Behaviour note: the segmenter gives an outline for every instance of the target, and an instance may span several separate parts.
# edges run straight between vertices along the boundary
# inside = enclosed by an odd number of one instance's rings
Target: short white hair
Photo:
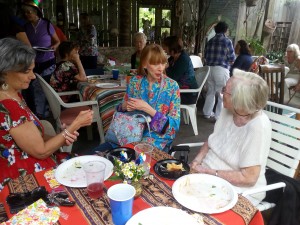
[[[246,72],[238,69],[234,69],[233,72],[232,81],[231,96],[232,104],[234,109],[244,110],[250,114],[256,111],[264,108],[266,104],[268,99],[269,89],[267,84],[265,80],[258,75],[254,73],[250,72]]]
[[[286,51],[293,51],[294,53],[295,58],[298,58],[300,56],[300,52],[299,47],[297,44],[289,44],[291,45],[287,46]]]

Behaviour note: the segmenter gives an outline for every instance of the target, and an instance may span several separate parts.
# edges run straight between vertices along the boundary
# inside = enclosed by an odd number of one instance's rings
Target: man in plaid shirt
[[[206,65],[210,66],[210,74],[207,80],[207,93],[203,110],[204,116],[206,118],[215,117],[215,119],[218,119],[221,110],[223,106],[221,91],[225,85],[230,76],[229,73],[230,65],[234,62],[235,58],[234,48],[232,43],[230,39],[226,37],[225,33],[226,33],[228,29],[228,25],[224,22],[220,22],[214,27],[216,35],[208,41],[205,48],[205,52],[204,57],[205,57]],[[215,115],[213,112],[215,101],[215,97],[217,93],[218,98],[218,102],[216,108]]]

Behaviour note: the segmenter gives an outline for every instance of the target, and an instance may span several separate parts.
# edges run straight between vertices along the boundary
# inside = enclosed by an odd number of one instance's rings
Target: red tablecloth
[[[67,219],[61,217],[58,224],[65,225],[78,224],[82,225],[87,224],[112,224],[111,219],[109,201],[106,192],[108,188],[118,182],[106,180],[105,183],[105,192],[102,198],[94,201],[89,198],[84,188],[74,188],[64,187],[69,194],[77,203],[74,207],[60,207],[62,212],[67,215]],[[144,209],[154,206],[169,206],[183,209],[190,213],[193,213],[176,202],[172,195],[171,188],[174,181],[168,180],[157,176],[153,170],[153,164],[159,159],[168,157],[170,156],[160,151],[157,151],[154,155],[155,160],[152,161],[152,167],[150,173],[154,175],[152,179],[142,181],[144,189],[142,195],[134,200],[133,213],[134,214]],[[239,199],[235,207],[231,210],[222,213],[209,215],[205,214],[202,215],[205,223],[208,224],[220,225],[224,224],[237,225],[243,225],[247,224],[254,225],[263,225],[264,223],[261,213],[254,208],[248,200],[239,195]],[[25,189],[31,190],[37,186],[45,186],[49,192],[51,189],[44,176],[44,171],[30,175],[26,175],[25,177],[14,180],[0,193],[0,201],[4,203],[9,191],[19,192]],[[9,212],[9,207],[5,204],[4,205],[9,218],[12,216]]]

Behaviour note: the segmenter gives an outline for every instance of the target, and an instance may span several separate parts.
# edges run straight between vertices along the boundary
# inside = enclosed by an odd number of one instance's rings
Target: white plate
[[[49,48],[43,47],[33,46],[32,48],[38,51],[49,52],[53,52],[54,50]]]
[[[96,84],[97,87],[104,88],[114,88],[119,86],[119,84],[115,83],[100,83]]]
[[[95,156],[90,155],[86,156],[81,156],[73,158],[70,159],[59,165],[55,171],[55,177],[58,182],[63,185],[70,187],[86,187],[87,185],[86,180],[85,173],[82,167],[84,163],[91,161],[100,161],[105,163],[106,165],[105,176],[105,180],[109,178],[111,175],[113,171],[113,165],[110,161],[105,158],[99,156]]]
[[[190,174],[181,177],[175,181],[172,187],[172,192],[176,200],[182,205],[194,211],[208,214],[219,213],[226,211],[232,208],[236,203],[238,199],[238,196],[232,185],[224,179],[212,175],[204,174]]]
[[[143,210],[134,215],[126,224],[127,225],[140,225],[138,224],[145,225],[174,225],[178,224],[199,225],[203,224],[205,223],[201,223],[202,217],[198,223],[197,219],[182,210],[170,207],[165,207],[159,206],[161,207],[154,207]]]

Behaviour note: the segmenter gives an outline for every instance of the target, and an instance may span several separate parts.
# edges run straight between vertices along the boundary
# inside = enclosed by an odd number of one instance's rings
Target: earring
[[[9,87],[9,85],[5,83],[4,82],[1,86],[2,90],[7,91]]]

